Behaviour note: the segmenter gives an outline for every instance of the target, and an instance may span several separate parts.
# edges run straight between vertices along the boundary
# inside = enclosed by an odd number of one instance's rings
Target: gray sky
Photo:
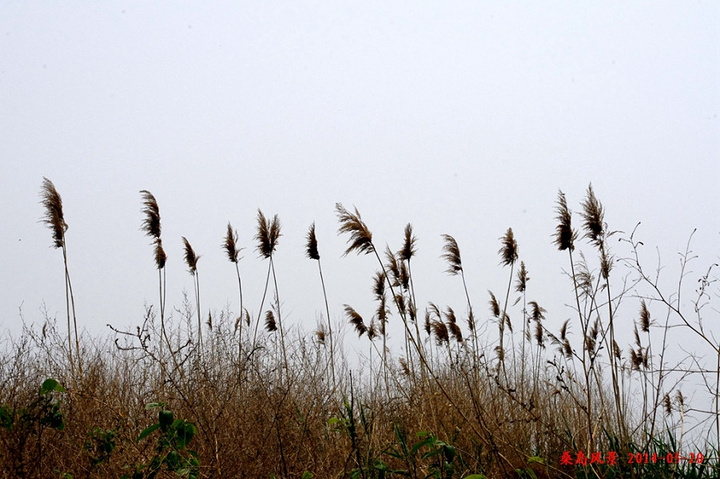
[[[279,215],[284,227],[275,263],[288,326],[312,328],[324,308],[315,263],[303,257],[304,234],[315,220],[333,315],[338,322],[345,302],[370,315],[372,257],[341,258],[346,239],[337,237],[334,203],[358,207],[380,245],[399,249],[404,224],[412,222],[420,242],[414,270],[420,305],[433,301],[465,311],[460,281],[443,273],[441,233],[453,234],[460,244],[473,302],[482,319],[487,318],[487,289],[503,294],[509,272],[498,265],[499,237],[512,226],[531,277],[527,297],[543,304],[557,324],[569,316],[570,282],[560,274],[568,260],[550,244],[555,224],[553,208],[558,189],[566,192],[571,209],[577,211],[590,181],[606,208],[609,228],[630,231],[641,220],[640,235],[650,249],[658,245],[670,276],[676,270],[677,256],[694,228],[699,271],[718,259],[720,234],[720,88],[720,3],[708,2],[362,2],[5,2],[0,5],[0,220],[0,326],[17,332],[21,305],[26,321],[40,323],[42,303],[63,325],[64,299],[62,260],[40,218],[39,192],[43,175],[53,181],[64,199],[69,257],[80,326],[93,332],[140,323],[145,302],[156,303],[156,276],[149,239],[142,235],[140,189],[150,189],[160,204],[168,263],[169,304],[179,306],[183,288],[191,292],[192,281],[182,260],[181,234],[188,238],[198,253],[203,308],[237,310],[235,273],[220,247],[228,220],[240,231],[247,307],[257,314],[266,266],[253,249],[256,210]],[[628,301],[627,314],[636,317],[636,303]]]

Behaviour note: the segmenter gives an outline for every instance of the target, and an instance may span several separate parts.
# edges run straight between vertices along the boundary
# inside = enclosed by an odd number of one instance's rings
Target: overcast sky
[[[334,321],[341,321],[342,303],[350,303],[365,315],[371,314],[371,275],[377,266],[371,257],[341,257],[346,239],[338,237],[334,204],[358,207],[380,247],[399,248],[405,223],[412,222],[419,240],[414,272],[420,306],[432,301],[464,311],[461,283],[443,273],[441,233],[453,234],[460,244],[472,299],[481,318],[487,318],[487,289],[503,295],[509,271],[498,264],[499,237],[512,226],[531,277],[527,297],[545,305],[556,325],[570,316],[571,283],[562,274],[568,259],[551,245],[558,188],[566,192],[571,209],[577,211],[590,181],[606,208],[609,228],[628,232],[641,220],[639,235],[650,249],[658,246],[670,276],[693,229],[698,272],[720,259],[720,5],[716,2],[91,2],[20,2],[0,3],[0,327],[18,332],[20,307],[27,323],[42,323],[42,305],[64,325],[63,261],[43,223],[39,194],[43,176],[53,180],[64,201],[69,259],[80,326],[94,333],[141,323],[144,303],[156,303],[156,271],[149,241],[141,232],[141,189],[151,190],[159,202],[168,261],[168,303],[179,307],[183,290],[192,291],[192,280],[182,260],[181,236],[186,236],[198,253],[203,309],[238,311],[235,273],[220,247],[228,220],[238,229],[244,257],[241,263],[249,311],[258,314],[266,264],[258,258],[253,240],[258,207],[267,215],[279,214],[283,227],[275,263],[287,327],[313,329],[324,308],[315,262],[304,258],[304,234],[315,220]],[[634,318],[638,305],[630,301],[624,313]]]

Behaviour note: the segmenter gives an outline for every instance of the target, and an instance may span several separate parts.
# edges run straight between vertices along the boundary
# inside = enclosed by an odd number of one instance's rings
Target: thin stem
[[[266,277],[266,280],[260,307],[258,311],[258,316],[253,336],[252,347],[251,354],[255,351],[257,335],[259,325],[261,320],[264,303],[268,289],[271,271],[272,262],[268,262],[268,269]]]
[[[278,327],[280,330],[281,342],[283,357],[285,368],[286,374],[289,374],[289,364],[287,359],[287,355],[285,342],[284,329],[282,324],[280,306],[279,294],[277,280],[274,266],[273,255],[270,255],[269,259],[272,272],[273,279],[275,291],[276,305],[276,310],[278,321]]]
[[[333,390],[336,390],[337,386],[335,372],[335,361],[334,340],[328,300],[326,290],[320,259],[318,257],[318,266],[319,272],[323,293],[326,310],[326,313],[328,325],[328,332],[330,347],[330,362],[333,385]]]
[[[239,314],[238,335],[239,339],[238,344],[238,348],[239,358],[242,358],[242,337],[244,318],[243,296],[242,291],[242,283],[239,268],[238,261],[234,262],[235,266],[238,283],[239,293]]]

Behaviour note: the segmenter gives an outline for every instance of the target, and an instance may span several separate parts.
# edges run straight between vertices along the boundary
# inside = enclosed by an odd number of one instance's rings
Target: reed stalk
[[[307,258],[317,261],[319,274],[323,293],[328,329],[328,338],[330,353],[329,361],[330,365],[333,386],[333,390],[337,390],[337,384],[335,372],[335,362],[336,358],[335,353],[334,338],[327,294],[321,264],[314,221],[309,228],[306,237],[306,254]]]
[[[45,210],[44,217],[40,220],[47,225],[52,232],[53,242],[53,247],[62,250],[63,257],[67,323],[68,355],[71,369],[75,374],[75,361],[77,360],[78,371],[82,374],[82,366],[79,343],[74,295],[68,265],[67,245],[65,236],[68,226],[64,218],[62,198],[55,187],[52,181],[44,177],[41,189],[41,202]],[[75,355],[73,359],[73,332],[74,330]]]

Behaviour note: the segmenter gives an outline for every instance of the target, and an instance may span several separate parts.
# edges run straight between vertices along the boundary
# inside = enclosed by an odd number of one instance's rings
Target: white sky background
[[[198,253],[203,310],[237,309],[235,273],[220,247],[228,220],[240,231],[246,306],[257,315],[266,266],[255,253],[256,210],[279,215],[284,227],[275,261],[287,326],[312,330],[324,307],[315,262],[304,258],[304,235],[315,220],[334,321],[342,322],[342,303],[353,304],[367,319],[371,313],[371,276],[377,266],[372,257],[341,257],[346,239],[338,237],[334,203],[358,207],[380,247],[399,248],[404,224],[412,222],[419,240],[414,272],[420,306],[432,301],[465,311],[460,279],[443,274],[441,233],[453,234],[460,244],[472,299],[481,320],[487,319],[488,288],[503,297],[509,271],[499,266],[499,237],[512,226],[530,274],[528,297],[545,306],[555,329],[570,316],[571,284],[562,274],[568,258],[551,244],[555,225],[554,203],[559,188],[566,192],[571,209],[577,211],[590,181],[605,206],[610,229],[629,231],[641,220],[639,234],[651,251],[657,244],[672,280],[679,252],[695,227],[696,274],[719,260],[720,228],[720,4],[713,2],[327,2],[3,2],[0,6],[0,235],[0,327],[19,332],[21,306],[26,323],[42,323],[42,304],[64,325],[63,260],[43,223],[39,194],[43,175],[52,180],[64,199],[69,259],[80,326],[94,334],[107,332],[106,322],[121,327],[140,324],[145,303],[157,303],[157,278],[150,241],[139,230],[142,219],[139,189],[149,189],[159,201],[168,266],[169,305],[180,306],[182,290],[192,291],[192,280],[182,259],[181,234],[188,238]],[[628,299],[623,314],[628,320],[637,318],[637,300]]]

